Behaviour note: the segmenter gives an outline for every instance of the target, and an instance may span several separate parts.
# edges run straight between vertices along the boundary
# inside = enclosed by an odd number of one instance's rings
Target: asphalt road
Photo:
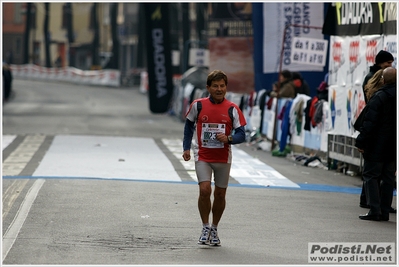
[[[308,264],[308,243],[394,243],[396,247],[397,233],[396,214],[392,214],[388,222],[361,221],[357,216],[368,211],[359,207],[360,177],[353,177],[320,168],[305,167],[287,158],[272,157],[271,153],[256,149],[253,145],[243,144],[237,146],[237,151],[243,152],[278,172],[283,181],[288,181],[298,186],[265,186],[246,183],[233,178],[227,192],[227,207],[218,228],[222,246],[218,248],[201,248],[196,243],[201,230],[201,224],[197,209],[198,187],[192,175],[192,166],[185,166],[178,158],[180,148],[167,145],[174,140],[180,143],[183,135],[183,122],[168,114],[150,114],[147,96],[139,92],[138,88],[111,88],[83,86],[63,83],[15,80],[13,86],[15,97],[3,106],[3,168],[2,199],[3,265],[148,265],[221,265],[246,264],[269,265]],[[234,151],[233,158],[240,155]],[[396,196],[392,206],[396,207]]]

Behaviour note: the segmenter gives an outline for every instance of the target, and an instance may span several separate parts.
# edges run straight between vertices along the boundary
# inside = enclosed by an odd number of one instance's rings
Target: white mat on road
[[[286,187],[290,187],[299,188],[299,185],[293,182],[268,165],[257,159],[251,156],[236,146],[232,145],[233,150],[232,163],[230,175],[232,177],[238,182],[243,185],[267,186]],[[192,159],[186,162],[182,158],[182,140],[178,139],[170,140],[172,139],[161,139],[165,145],[175,156],[179,160],[183,166],[196,182],[195,165],[193,158],[194,156],[191,150]]]
[[[16,135],[3,135],[2,138],[2,150],[4,150],[7,146],[11,144],[12,142],[16,137]]]
[[[234,146],[232,146],[233,150],[233,156],[231,169],[230,176],[237,180],[240,184],[255,185],[268,186],[291,187],[299,188],[299,185],[298,185],[287,178],[268,165],[250,155]]]
[[[42,177],[74,177],[145,180],[182,181],[168,159],[155,143],[153,139],[147,138],[114,137],[94,136],[65,136],[61,135],[55,137],[53,142],[33,176]]]

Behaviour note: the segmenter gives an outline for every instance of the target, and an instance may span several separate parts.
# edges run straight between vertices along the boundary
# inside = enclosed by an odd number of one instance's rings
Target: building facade
[[[3,3],[3,60],[13,64],[24,64],[24,43],[28,42],[28,63],[44,66],[46,65],[46,46],[45,35],[47,35],[49,47],[49,59],[51,63],[51,67],[61,67],[70,66],[85,70],[95,68],[101,68],[101,63],[105,62],[101,59],[101,55],[106,55],[110,53],[112,46],[110,34],[109,3],[61,3],[57,2],[45,3],[36,2],[31,4],[31,17],[29,25],[29,33],[26,33],[27,23],[27,3]],[[93,59],[94,55],[93,50],[94,45],[99,53],[95,53],[100,57],[97,61]],[[44,27],[47,19],[48,29],[47,34],[44,33]],[[98,42],[94,44],[94,38],[97,30],[98,34]],[[71,23],[71,29],[68,29],[68,23]]]

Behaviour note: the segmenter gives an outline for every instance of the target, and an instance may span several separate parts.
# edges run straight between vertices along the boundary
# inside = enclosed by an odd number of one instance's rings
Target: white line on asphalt
[[[19,175],[29,162],[37,151],[45,139],[45,135],[28,135],[10,155],[4,160],[2,168],[2,176],[12,176]]]
[[[3,257],[1,258],[3,262],[14,243],[25,221],[33,203],[37,197],[38,193],[45,181],[44,179],[39,179],[35,181],[35,182],[29,190],[18,211],[14,219],[8,228],[6,232],[3,237],[2,248]]]
[[[29,180],[28,179],[24,180],[18,180],[20,179],[16,180],[9,186],[5,192],[2,197],[3,205],[3,210],[2,212],[3,220],[10,210],[13,204]]]

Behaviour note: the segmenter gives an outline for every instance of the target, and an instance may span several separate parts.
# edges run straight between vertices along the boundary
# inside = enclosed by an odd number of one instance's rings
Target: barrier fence
[[[120,86],[120,70],[82,70],[75,68],[71,67],[59,68],[48,68],[39,66],[32,64],[26,64],[24,65],[11,65],[12,72],[14,78],[29,79],[41,80],[69,82],[77,84],[88,85],[95,85],[116,87]]]

